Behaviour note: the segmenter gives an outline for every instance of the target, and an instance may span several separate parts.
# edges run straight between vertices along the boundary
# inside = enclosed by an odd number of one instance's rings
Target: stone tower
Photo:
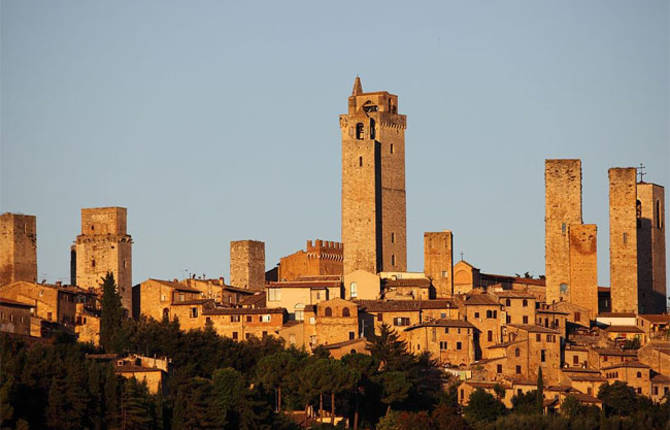
[[[406,116],[398,113],[398,97],[385,91],[364,93],[360,80],[357,76],[348,104],[348,113],[340,116],[340,124],[342,136],[342,239],[344,246],[344,275],[360,269],[373,273],[384,271],[406,271],[406,204],[405,181],[405,149],[404,138],[406,126]]]
[[[263,291],[265,283],[265,245],[263,241],[245,240],[230,242],[230,282],[232,286],[257,291]]]
[[[636,208],[637,196],[637,187],[636,180],[637,172],[635,168],[612,168],[608,170],[609,182],[609,221],[610,243],[610,281],[611,303],[612,312],[638,312],[637,224]]]
[[[546,282],[546,297],[547,303],[557,302],[570,299],[570,258],[569,227],[573,224],[582,224],[582,183],[581,160],[577,159],[547,159],[545,163],[545,260]]]
[[[105,207],[103,208],[86,208],[81,210],[81,234],[77,236],[75,243],[74,256],[76,263],[72,282],[83,288],[92,287],[100,291],[101,280],[109,271],[113,274],[123,306],[131,313],[132,309],[132,258],[131,254],[132,240],[131,236],[127,234],[127,209],[120,207]]]
[[[37,282],[36,232],[36,217],[31,215],[5,213],[0,216],[0,286],[17,281]]]
[[[570,302],[590,309],[595,316],[598,312],[598,289],[597,266],[597,226],[593,224],[586,225],[580,224],[571,224],[569,227],[569,251],[570,269],[569,278]]]
[[[637,185],[637,244],[638,266],[638,296],[640,313],[666,313],[666,264],[665,234],[664,187],[652,183],[640,182]]]
[[[436,298],[453,297],[453,235],[451,231],[446,230],[442,232],[424,232],[424,272],[427,277],[431,279],[432,284],[435,288]]]

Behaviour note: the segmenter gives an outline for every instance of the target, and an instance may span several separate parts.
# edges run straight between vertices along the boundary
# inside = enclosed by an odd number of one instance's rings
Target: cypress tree
[[[122,329],[123,313],[120,296],[116,290],[116,286],[112,272],[108,272],[102,280],[102,289],[103,291],[101,303],[100,342],[106,352],[119,352],[120,346],[118,340]]]
[[[544,400],[543,389],[543,384],[542,369],[540,366],[538,372],[536,399],[538,411],[542,415],[544,410],[543,404]]]

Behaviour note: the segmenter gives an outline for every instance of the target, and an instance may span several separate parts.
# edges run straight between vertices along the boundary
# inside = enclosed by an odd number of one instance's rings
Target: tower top
[[[358,75],[357,75],[355,79],[353,88],[352,93],[352,95],[359,95],[363,93],[363,91],[361,81]]]

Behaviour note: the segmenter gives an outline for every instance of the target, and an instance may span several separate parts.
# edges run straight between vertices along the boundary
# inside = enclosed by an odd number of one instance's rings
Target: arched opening
[[[356,139],[361,140],[363,139],[364,130],[364,126],[363,123],[357,123],[356,126]]]
[[[330,307],[326,307],[325,309],[325,313],[324,313],[326,317],[331,317],[332,315],[332,309]]]
[[[342,317],[350,317],[350,312],[349,308],[346,307],[342,309]]]

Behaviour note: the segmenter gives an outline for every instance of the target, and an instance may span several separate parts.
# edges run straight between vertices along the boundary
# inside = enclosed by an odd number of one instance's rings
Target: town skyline
[[[438,20],[429,21],[427,34],[411,33],[406,41],[426,48],[407,55],[419,64],[436,68],[433,72],[404,66],[379,70],[358,51],[329,74],[323,68],[347,51],[340,50],[322,66],[307,67],[300,55],[307,45],[285,51],[293,64],[284,63],[276,73],[258,72],[246,78],[228,70],[217,56],[203,56],[202,84],[196,86],[188,69],[180,68],[173,77],[167,72],[174,59],[161,53],[173,38],[163,32],[139,34],[140,47],[126,39],[114,42],[111,24],[137,24],[136,19],[120,13],[102,27],[99,38],[84,46],[76,36],[93,24],[81,22],[65,32],[46,14],[37,19],[28,6],[7,3],[3,5],[4,53],[1,212],[21,212],[37,216],[38,279],[69,281],[69,247],[79,231],[79,210],[84,207],[119,206],[128,207],[128,231],[135,241],[133,284],[151,277],[182,278],[191,273],[228,277],[228,241],[249,238],[265,241],[267,269],[311,239],[340,241],[340,160],[337,115],[344,113],[353,78],[358,72],[366,91],[387,90],[400,97],[400,111],[408,116],[406,159],[408,271],[422,270],[422,231],[453,230],[455,260],[463,258],[488,273],[544,273],[544,200],[543,171],[545,158],[582,158],[584,222],[598,224],[598,283],[608,286],[607,168],[615,166],[636,167],[641,162],[647,166],[647,181],[666,186],[668,178],[667,74],[667,30],[651,6],[632,12],[620,3],[608,10],[585,6],[580,17],[561,12],[553,25],[548,23],[552,10],[547,6],[528,9],[538,22],[524,24],[522,34],[496,33],[507,29],[489,21],[477,8],[447,6],[447,10],[481,18],[491,27],[479,37],[458,25],[446,31]],[[122,61],[117,75],[98,69],[93,60],[109,65],[104,48],[129,49],[145,62]],[[538,46],[524,39],[537,31],[541,24],[546,24],[546,53],[513,65]],[[585,35],[596,18],[602,33],[589,43],[574,37],[559,40],[559,26],[569,24],[576,35]],[[233,49],[230,59],[249,60],[250,52],[266,52],[267,33],[262,33],[248,53]],[[229,34],[206,21],[204,26],[212,49]],[[336,32],[323,38],[334,47],[338,37],[351,38],[342,27],[326,26]],[[182,48],[202,39],[204,33],[182,34]],[[61,59],[31,55],[49,48],[64,55]],[[45,28],[25,39],[22,32],[41,22]],[[490,51],[511,42],[518,44],[505,55]],[[25,30],[12,25],[10,17],[26,16]],[[624,18],[632,32],[623,35],[614,24]],[[505,17],[514,22],[522,20],[518,11],[504,9]],[[565,69],[557,61],[559,53],[578,66]],[[43,104],[31,84],[51,95]],[[408,21],[418,29],[422,14],[415,12]],[[19,73],[51,66],[51,74]],[[229,81],[245,83],[246,91],[234,91]],[[60,5],[52,10],[68,17],[69,8]],[[453,42],[458,30],[463,37],[461,46]],[[190,105],[211,108],[190,113]],[[54,85],[54,79],[65,79],[66,86]],[[15,47],[19,40],[33,50]],[[86,79],[83,71],[100,73]],[[516,107],[509,112],[503,108],[509,103]],[[189,10],[191,19],[203,17]],[[279,35],[291,39],[292,30]],[[627,64],[634,54],[638,64]],[[80,13],[95,13],[85,6]]]

